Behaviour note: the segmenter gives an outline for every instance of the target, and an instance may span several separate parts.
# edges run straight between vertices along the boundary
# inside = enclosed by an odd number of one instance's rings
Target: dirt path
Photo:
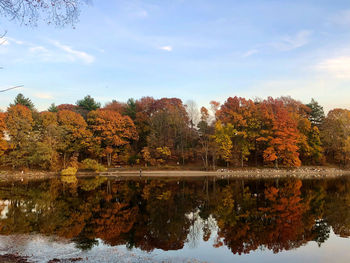
[[[204,171],[182,170],[141,170],[118,170],[114,169],[111,171],[100,173],[78,172],[77,177],[80,178],[99,175],[99,176],[116,177],[141,177],[160,177],[164,178],[179,177],[204,177],[208,176],[213,177],[230,177],[267,178],[295,177],[302,178],[320,178],[333,177],[345,175],[350,175],[350,170],[344,170],[335,168],[323,167],[300,167],[302,168],[288,169],[253,168],[241,169],[220,169],[216,171]],[[55,178],[59,177],[59,173],[40,171],[21,172],[5,171],[0,171],[0,181],[26,181],[46,179]]]

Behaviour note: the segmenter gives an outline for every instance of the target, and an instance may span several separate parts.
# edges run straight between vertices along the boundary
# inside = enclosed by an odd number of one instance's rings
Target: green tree
[[[49,112],[58,112],[58,107],[54,104],[56,103],[52,103],[48,109]]]
[[[319,103],[313,99],[312,99],[310,103],[305,105],[310,108],[309,119],[313,126],[315,126],[320,127],[325,118],[323,107],[319,105]]]
[[[34,105],[30,99],[25,97],[23,94],[19,93],[16,97],[13,104],[10,104],[10,107],[16,105],[22,105],[27,107],[28,109],[33,110],[34,110]]]
[[[136,119],[136,102],[133,98],[129,98],[131,99],[128,99],[125,110],[123,111],[125,111],[125,115],[129,116],[133,121]]]
[[[85,110],[90,111],[96,110],[100,108],[101,106],[101,104],[97,102],[89,95],[86,95],[82,100],[78,100],[75,104]]]

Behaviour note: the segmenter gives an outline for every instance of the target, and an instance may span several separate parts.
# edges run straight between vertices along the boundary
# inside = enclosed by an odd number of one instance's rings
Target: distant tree
[[[24,96],[23,94],[19,93],[16,97],[13,104],[10,104],[10,108],[12,106],[18,105],[22,105],[26,107],[31,110],[34,110],[34,105],[30,99],[25,97]]]
[[[136,118],[136,102],[133,98],[129,98],[126,104],[125,113],[125,115],[129,116],[132,120],[135,120]]]
[[[101,104],[97,102],[89,95],[85,96],[84,99],[80,100],[78,100],[75,104],[85,110],[90,111],[96,110],[100,108],[101,106]]]
[[[64,110],[75,111],[77,111],[75,110],[79,107],[78,106],[71,104],[61,104],[57,106],[58,111]]]
[[[190,125],[192,129],[198,124],[199,120],[199,114],[198,107],[195,101],[191,100],[188,100],[185,105],[187,113],[189,120]]]
[[[58,112],[58,108],[53,102],[48,109],[49,112]]]
[[[126,103],[120,102],[115,100],[111,100],[113,101],[106,103],[103,109],[109,110],[116,111],[121,114],[124,114],[125,110],[127,106]]]
[[[313,98],[309,104],[306,104],[306,106],[310,108],[310,110],[309,119],[313,126],[315,126],[320,127],[325,118],[325,114],[322,106],[320,106]]]
[[[25,25],[29,25],[36,26],[38,21],[41,19],[49,24],[53,24],[57,26],[63,26],[67,24],[74,25],[78,20],[80,12],[80,7],[83,3],[87,3],[87,0],[0,0],[0,14],[10,20],[16,20]]]
[[[209,115],[208,111],[205,107],[201,107],[200,111],[201,115],[200,120],[197,126],[198,130],[199,137],[200,149],[199,151],[203,161],[205,169],[208,169],[209,164],[208,161],[209,154],[210,140],[213,131],[212,127],[208,124]]]

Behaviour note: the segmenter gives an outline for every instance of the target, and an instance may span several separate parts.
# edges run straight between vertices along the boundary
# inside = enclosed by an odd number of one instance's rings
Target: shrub
[[[78,182],[78,180],[76,176],[74,175],[68,175],[70,176],[63,175],[65,176],[61,176],[61,182],[69,184],[77,184]]]
[[[101,172],[106,171],[106,169],[103,165],[98,163],[96,160],[90,159],[86,159],[82,161],[82,168],[87,170],[91,170],[97,172]]]
[[[62,176],[74,176],[77,172],[77,168],[73,167],[69,167],[67,168],[62,170],[61,173]]]

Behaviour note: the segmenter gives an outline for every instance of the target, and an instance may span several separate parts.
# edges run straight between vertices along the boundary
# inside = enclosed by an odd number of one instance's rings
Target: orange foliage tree
[[[63,156],[63,166],[66,167],[68,161],[72,154],[76,153],[76,154],[87,148],[89,146],[89,142],[91,137],[91,133],[87,129],[87,124],[82,116],[72,111],[66,110],[60,110],[58,113],[58,124],[60,128],[61,132],[61,137],[60,135],[61,140],[58,147],[60,152]]]
[[[9,160],[13,167],[24,166],[28,167],[29,165],[28,161],[30,143],[33,138],[33,128],[34,122],[31,110],[25,106],[18,104],[19,105],[14,105],[8,108],[5,121],[6,125],[6,130],[8,133],[10,140],[10,144],[11,150],[9,156]]]
[[[88,120],[89,128],[93,135],[92,142],[92,150],[94,155],[101,157],[106,155],[108,167],[112,164],[112,158],[113,154],[117,154],[123,150],[123,146],[129,145],[132,140],[137,140],[138,136],[135,125],[131,119],[127,116],[123,116],[119,113],[115,111],[107,110],[97,110],[95,111],[91,111],[88,115]]]
[[[8,147],[7,141],[5,139],[6,124],[5,122],[6,114],[2,112],[0,112],[0,157],[4,154]]]
[[[299,132],[297,128],[297,124],[285,107],[284,107],[282,102],[271,98],[263,103],[266,103],[270,112],[270,116],[272,117],[272,126],[268,136],[264,137],[260,137],[258,140],[267,142],[267,147],[264,151],[263,157],[266,162],[274,162],[277,168],[280,161],[283,165],[290,166],[300,166],[301,162],[299,158],[299,154],[298,152],[299,148],[297,144],[299,136]]]

